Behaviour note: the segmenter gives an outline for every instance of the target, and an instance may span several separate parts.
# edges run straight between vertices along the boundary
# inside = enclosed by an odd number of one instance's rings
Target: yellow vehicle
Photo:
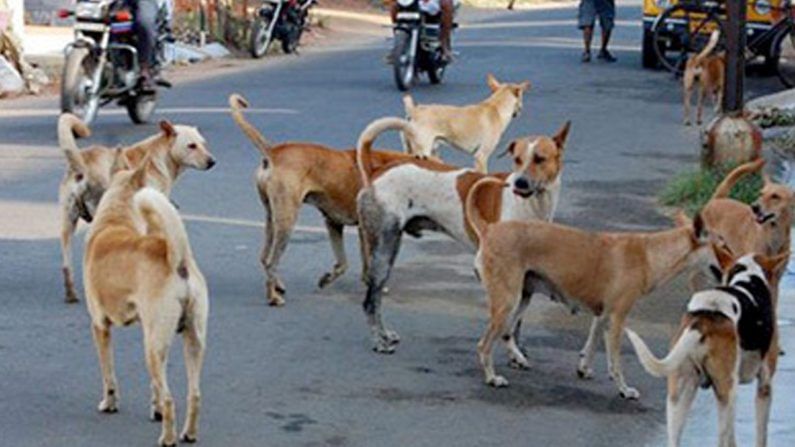
[[[725,23],[725,0],[644,0],[643,9],[643,31],[642,64],[644,68],[657,68],[661,65],[665,68],[672,69],[668,64],[670,58],[666,55],[679,53],[683,55],[700,50],[706,42],[708,34]],[[789,11],[789,0],[748,0],[746,14],[747,41],[754,55],[765,58],[765,63],[772,66],[778,57],[780,43],[789,31],[788,27],[779,26],[784,11]],[[655,40],[655,27],[662,27],[665,33],[658,32]],[[673,12],[669,10],[679,5]]]

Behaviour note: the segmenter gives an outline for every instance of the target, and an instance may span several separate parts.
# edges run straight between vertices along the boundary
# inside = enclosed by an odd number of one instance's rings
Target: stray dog
[[[206,282],[193,257],[185,229],[178,213],[167,197],[157,189],[150,187],[149,173],[161,169],[153,152],[133,171],[122,171],[115,175],[96,212],[94,222],[88,233],[84,261],[84,278],[87,305],[91,318],[93,336],[98,354],[103,380],[103,397],[98,408],[101,412],[112,413],[118,410],[118,389],[115,375],[111,342],[112,325],[126,326],[140,320],[143,332],[146,363],[151,379],[152,399],[151,416],[154,421],[162,420],[161,446],[175,446],[177,442],[175,423],[175,405],[167,383],[166,366],[170,345],[175,333],[182,333],[188,384],[186,421],[180,439],[185,442],[195,442],[197,437],[200,397],[199,379],[204,356],[208,307],[208,292]]]
[[[396,128],[411,136],[413,125],[405,121],[392,123],[389,119],[380,119],[371,123],[360,136],[357,147],[357,158],[364,186],[358,197],[361,239],[365,246],[365,278],[367,293],[363,306],[371,331],[375,351],[381,353],[393,353],[399,340],[397,333],[386,328],[382,320],[381,305],[382,294],[398,252],[403,232],[418,238],[424,230],[443,232],[473,251],[477,248],[479,238],[464,217],[464,202],[474,182],[488,176],[468,169],[462,169],[431,160],[410,160],[377,167],[370,147],[381,132]],[[569,121],[554,135],[522,138],[512,142],[506,151],[513,159],[513,171],[491,175],[499,184],[485,189],[474,204],[489,221],[514,220],[552,220],[560,191],[564,149],[570,126]]]
[[[715,251],[722,268],[723,286],[693,294],[668,355],[662,360],[655,358],[643,340],[631,330],[626,331],[644,368],[653,376],[666,377],[668,381],[667,418],[669,447],[680,445],[683,426],[698,387],[713,389],[718,403],[719,427],[719,446],[736,446],[734,434],[735,404],[738,383],[747,383],[757,379],[756,414],[756,446],[765,446],[772,394],[772,380],[776,369],[778,353],[778,332],[770,282],[786,264],[790,253],[784,253],[772,258],[749,254],[734,261],[731,254],[722,247],[716,247]]]
[[[467,198],[467,217],[482,241],[474,265],[486,291],[490,313],[489,325],[477,348],[487,384],[496,387],[508,386],[508,380],[495,374],[492,357],[493,344],[499,336],[506,343],[512,364],[525,368],[530,364],[517,346],[513,329],[529,303],[533,292],[544,293],[561,302],[579,301],[595,314],[588,339],[581,353],[578,374],[583,378],[590,377],[598,336],[604,331],[610,376],[616,383],[622,397],[632,399],[639,398],[639,392],[626,384],[621,367],[620,344],[625,319],[637,300],[684,269],[690,261],[696,259],[705,243],[701,218],[697,216],[693,222],[682,214],[677,217],[677,228],[653,233],[593,233],[538,220],[489,223],[475,204],[480,187],[499,184],[499,180],[483,179],[471,189]]]
[[[416,105],[410,95],[404,95],[404,104],[407,117],[412,123],[414,130],[414,138],[412,142],[403,141],[407,151],[415,155],[427,157],[433,155],[437,141],[442,141],[475,157],[475,169],[482,173],[487,173],[488,159],[498,145],[502,135],[512,119],[518,116],[522,108],[523,94],[530,89],[530,81],[525,81],[519,84],[501,83],[490,73],[487,77],[488,86],[493,92],[490,97],[478,104],[461,107],[442,105]]]
[[[205,140],[196,128],[182,125],[173,125],[167,121],[160,122],[161,132],[134,145],[123,149],[113,149],[97,145],[84,150],[78,150],[74,135],[85,137],[91,135],[88,127],[78,118],[71,114],[64,114],[59,118],[58,129],[59,144],[67,160],[67,169],[59,187],[59,202],[62,214],[61,236],[62,270],[65,289],[65,302],[70,303],[78,301],[73,279],[71,264],[71,242],[79,220],[92,221],[100,200],[111,181],[111,177],[119,170],[138,167],[146,155],[152,153],[152,162],[147,169],[147,183],[168,195],[178,176],[187,168],[208,170],[215,164],[215,160],[207,148]]]
[[[360,178],[356,165],[356,155],[354,150],[341,151],[311,143],[295,142],[273,145],[252,125],[244,118],[242,110],[249,104],[241,95],[233,94],[228,98],[233,119],[261,153],[262,161],[256,172],[256,181],[261,201],[265,210],[265,242],[260,259],[266,275],[266,292],[268,303],[273,306],[283,306],[286,289],[278,275],[278,263],[285,250],[302,205],[306,203],[315,206],[324,216],[335,259],[335,263],[331,270],[320,277],[318,287],[325,288],[347,271],[348,265],[343,242],[343,227],[359,225],[356,207],[356,197],[361,187]],[[390,151],[375,151],[373,155],[373,164],[380,166],[415,158],[408,154]]]
[[[716,30],[711,33],[708,43],[701,52],[687,61],[685,67],[683,78],[684,100],[684,125],[691,125],[691,97],[697,81],[699,85],[699,91],[697,101],[696,121],[698,125],[702,124],[703,103],[708,94],[713,100],[716,115],[722,111],[723,90],[725,81],[725,53],[711,54],[717,45],[720,37],[720,32]]]

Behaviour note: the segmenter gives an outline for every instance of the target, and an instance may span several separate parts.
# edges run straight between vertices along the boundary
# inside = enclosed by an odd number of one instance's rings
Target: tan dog
[[[479,238],[465,219],[464,205],[467,194],[475,183],[487,175],[433,161],[412,159],[380,166],[376,165],[372,144],[381,133],[391,129],[401,130],[411,138],[413,126],[406,121],[383,118],[371,123],[361,134],[357,147],[358,162],[364,186],[357,199],[360,219],[360,234],[365,245],[365,278],[367,293],[363,306],[370,328],[375,351],[381,353],[393,353],[399,340],[397,333],[386,328],[381,315],[381,301],[384,288],[389,278],[404,233],[417,237],[427,230],[445,233],[472,251],[476,250]],[[497,184],[485,188],[474,204],[488,221],[515,220],[552,220],[560,192],[564,149],[570,126],[568,122],[553,136],[533,136],[512,141],[506,152],[514,159],[512,172],[499,173],[487,177],[498,179]],[[518,320],[514,330],[518,333],[519,324]]]
[[[229,99],[232,115],[235,121],[259,150],[263,158],[256,174],[256,182],[265,213],[265,241],[261,256],[261,261],[267,278],[266,291],[268,303],[274,306],[283,305],[286,290],[278,274],[278,263],[285,250],[303,203],[314,205],[325,217],[325,221],[336,262],[330,271],[322,275],[317,285],[321,288],[328,286],[344,273],[348,266],[343,241],[343,227],[359,225],[356,209],[356,197],[361,187],[354,150],[340,151],[316,144],[295,142],[273,145],[243,117],[242,109],[249,105],[241,95],[233,94]],[[411,155],[390,151],[378,151],[373,153],[373,163],[378,166],[415,158]]]
[[[717,45],[720,37],[720,32],[716,30],[711,35],[708,43],[702,51],[687,61],[685,67],[683,78],[684,100],[684,125],[691,125],[691,97],[697,81],[699,88],[697,102],[697,114],[696,121],[698,125],[702,124],[703,103],[708,94],[712,99],[716,114],[719,114],[722,109],[723,92],[725,80],[725,53],[711,54]]]
[[[73,114],[62,114],[59,120],[58,127],[59,144],[67,160],[67,169],[59,188],[59,202],[62,213],[61,238],[62,268],[65,290],[65,302],[70,303],[78,301],[73,279],[71,264],[71,242],[79,220],[92,221],[100,200],[111,181],[112,175],[121,169],[138,167],[147,154],[151,154],[152,160],[146,175],[148,183],[167,195],[180,174],[187,168],[206,170],[215,165],[215,160],[207,148],[205,140],[196,128],[182,125],[173,125],[167,121],[162,121],[160,133],[124,149],[112,149],[101,146],[95,146],[79,151],[73,134],[83,137],[89,136],[90,132],[87,126]]]
[[[98,407],[101,412],[117,412],[118,388],[114,368],[111,332],[112,325],[125,326],[140,320],[143,332],[146,364],[151,377],[152,401],[152,420],[162,420],[161,446],[175,446],[177,442],[175,423],[175,405],[167,383],[166,366],[171,341],[176,333],[182,333],[188,382],[187,413],[181,441],[195,442],[197,437],[200,397],[199,383],[204,354],[208,311],[208,295],[206,282],[193,257],[184,226],[178,213],[165,195],[149,186],[148,172],[160,169],[154,156],[145,159],[137,169],[116,174],[98,207],[93,224],[88,234],[84,259],[84,278],[87,305],[91,317],[93,334],[103,378],[103,397]]]
[[[604,331],[610,375],[623,398],[639,398],[639,392],[626,384],[621,367],[620,348],[622,331],[627,316],[637,300],[684,269],[690,260],[694,260],[704,244],[700,216],[692,222],[681,214],[676,229],[652,233],[593,233],[537,220],[521,222],[509,221],[489,225],[475,205],[482,187],[499,181],[485,178],[472,188],[467,199],[467,217],[482,241],[474,264],[487,294],[490,316],[488,329],[478,343],[478,354],[484,370],[486,383],[496,387],[507,386],[507,379],[495,374],[492,357],[493,344],[499,336],[505,342],[513,363],[526,369],[528,360],[518,348],[512,330],[528,305],[533,292],[538,292],[565,302],[577,299],[595,314],[588,339],[582,351],[578,372],[581,377],[590,377],[598,336]]]
[[[435,146],[440,140],[475,157],[475,169],[483,174],[487,172],[489,158],[499,143],[502,135],[512,119],[518,116],[522,108],[523,94],[530,89],[530,81],[525,81],[519,84],[501,83],[490,73],[487,78],[488,86],[493,92],[490,97],[478,104],[461,107],[442,105],[416,105],[410,95],[404,95],[404,104],[407,117],[412,123],[414,130],[414,137],[411,143],[404,141],[407,151],[413,154],[427,157],[435,153]]]
[[[626,330],[642,364],[649,373],[657,377],[666,377],[668,381],[667,418],[669,447],[679,446],[686,417],[699,386],[713,389],[718,404],[719,426],[719,446],[731,447],[736,445],[734,433],[735,402],[738,384],[757,380],[756,413],[756,447],[765,447],[767,440],[767,431],[772,395],[772,380],[775,373],[779,353],[777,325],[770,281],[780,273],[789,258],[789,252],[770,258],[759,255],[746,255],[736,260],[724,248],[715,248],[722,270],[722,287],[698,292],[691,299],[676,335],[672,341],[670,353],[662,360],[656,358],[639,336],[630,330]]]

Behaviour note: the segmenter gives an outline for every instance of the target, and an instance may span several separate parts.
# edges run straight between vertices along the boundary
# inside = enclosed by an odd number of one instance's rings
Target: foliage
[[[660,201],[663,205],[681,208],[689,215],[693,215],[704,206],[711,197],[717,187],[727,174],[737,166],[735,165],[727,165],[713,168],[688,171],[681,173],[673,178],[663,189],[659,197]],[[760,174],[752,174],[741,178],[736,184],[732,190],[730,197],[749,204],[756,200],[762,185],[762,180]]]

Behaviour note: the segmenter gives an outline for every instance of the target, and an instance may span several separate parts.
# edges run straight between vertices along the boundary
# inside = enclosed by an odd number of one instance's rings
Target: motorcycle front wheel
[[[400,30],[395,30],[394,43],[392,54],[392,58],[394,78],[398,89],[401,91],[405,91],[409,90],[413,83],[415,74],[415,61],[411,58],[410,53],[411,36],[408,31]]]
[[[250,52],[253,58],[261,58],[267,53],[272,41],[272,36],[269,31],[271,20],[270,18],[259,17],[252,23],[250,31]]]
[[[133,123],[138,124],[143,124],[148,123],[156,107],[156,102],[157,98],[156,94],[139,95],[141,94],[129,98],[125,105],[129,116]]]
[[[64,67],[61,89],[61,112],[66,113],[73,113],[89,126],[95,118],[99,107],[99,95],[92,96],[90,92],[93,72],[96,64],[92,59],[88,48],[76,47],[71,50],[67,56]]]

